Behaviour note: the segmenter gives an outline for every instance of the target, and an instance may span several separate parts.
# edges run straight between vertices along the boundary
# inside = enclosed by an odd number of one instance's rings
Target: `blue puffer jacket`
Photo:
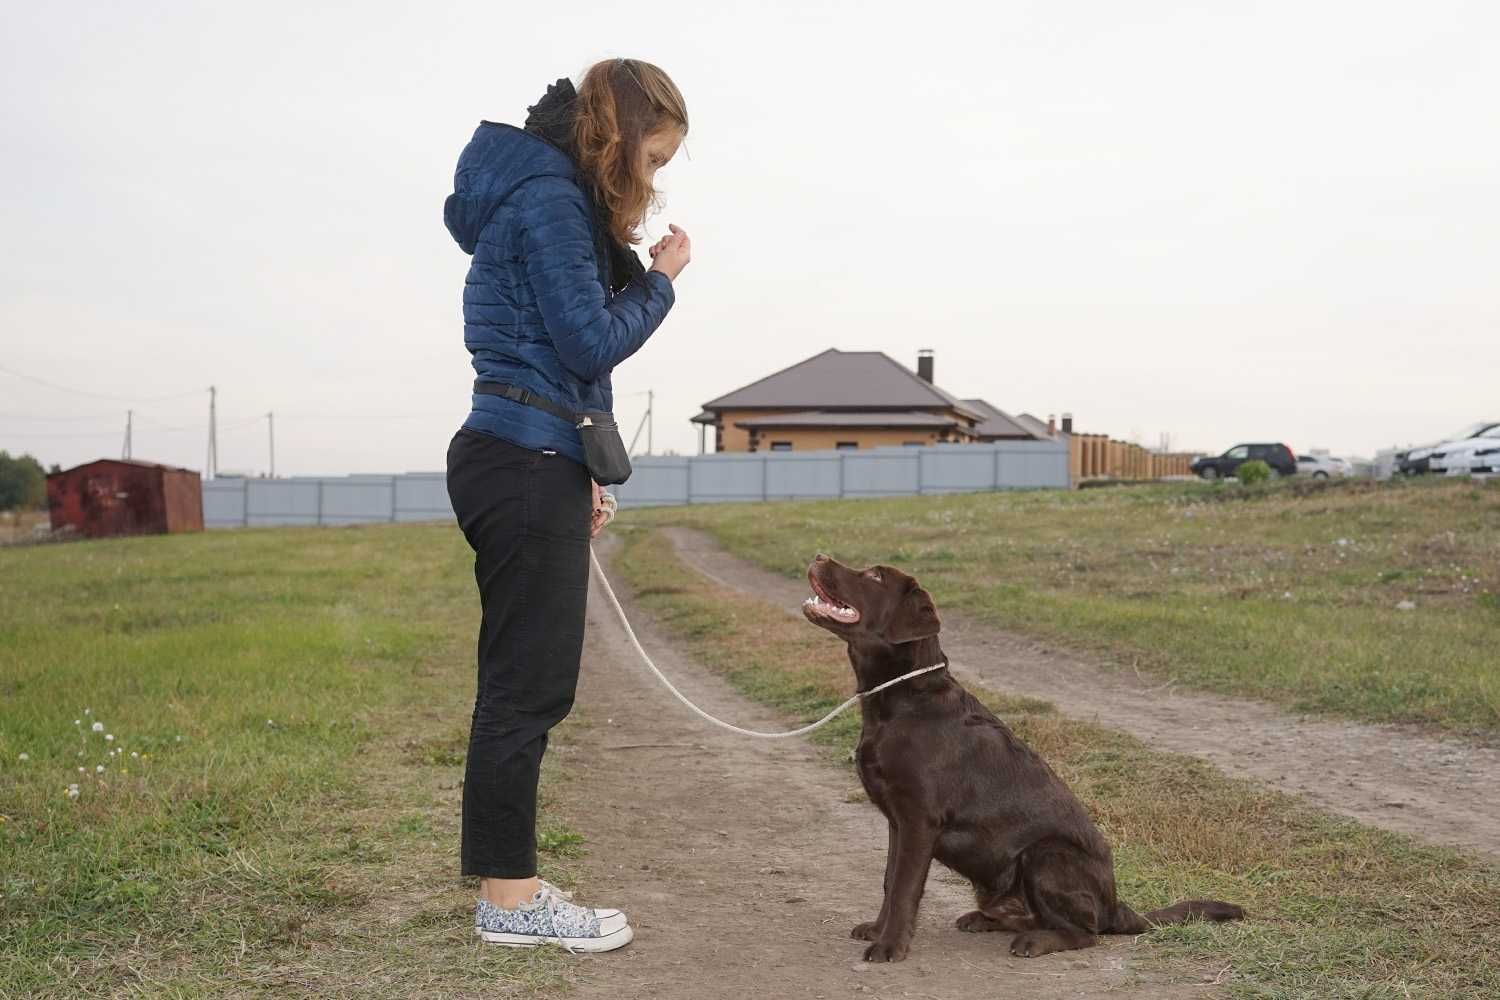
[[[641,348],[672,306],[675,297],[670,279],[655,270],[640,274],[613,297],[606,288],[608,267],[597,255],[592,205],[580,186],[573,159],[545,139],[510,125],[483,122],[459,157],[454,192],[444,203],[447,229],[472,260],[463,295],[464,335],[478,379],[522,386],[571,411],[612,410],[611,369]],[[571,422],[499,396],[475,394],[465,426],[534,450],[550,449],[583,464],[584,456],[578,432]]]

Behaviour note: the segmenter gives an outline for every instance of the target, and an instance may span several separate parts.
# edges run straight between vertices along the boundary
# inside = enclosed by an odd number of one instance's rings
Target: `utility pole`
[[[654,390],[648,390],[648,408],[647,412],[648,420],[648,440],[647,455],[654,454],[653,440],[654,438]]]
[[[127,410],[127,424],[122,457],[127,460],[132,458],[132,438],[133,410]]]
[[[215,478],[217,469],[216,403],[216,386],[209,386],[210,400],[208,443],[206,466],[205,471],[207,478]]]
[[[274,424],[274,412],[267,412],[268,423],[270,466],[270,479],[275,477]]]

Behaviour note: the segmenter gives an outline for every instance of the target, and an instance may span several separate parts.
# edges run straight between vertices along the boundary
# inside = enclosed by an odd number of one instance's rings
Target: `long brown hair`
[[[623,245],[640,242],[637,229],[658,195],[648,179],[642,148],[643,140],[664,128],[675,127],[685,134],[689,126],[686,108],[681,92],[663,70],[653,64],[633,59],[615,59],[598,62],[588,70],[579,86],[575,135],[580,168],[589,181],[608,221],[612,238]]]

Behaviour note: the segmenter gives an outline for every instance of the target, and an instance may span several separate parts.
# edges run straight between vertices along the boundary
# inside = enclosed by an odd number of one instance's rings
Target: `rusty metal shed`
[[[47,494],[52,530],[71,530],[82,536],[92,538],[130,535],[203,531],[202,489],[199,474],[191,470],[132,460],[101,459],[47,476]]]

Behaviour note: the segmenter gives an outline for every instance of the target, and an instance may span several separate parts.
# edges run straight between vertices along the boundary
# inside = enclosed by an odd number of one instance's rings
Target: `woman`
[[[478,683],[463,790],[462,873],[480,877],[475,930],[484,940],[514,946],[558,943],[572,951],[609,951],[629,943],[634,933],[621,911],[584,908],[537,875],[535,824],[539,769],[549,732],[571,709],[580,665],[589,567],[589,543],[606,522],[612,501],[590,477],[572,413],[612,410],[610,370],[641,348],[674,304],[674,281],[691,256],[688,235],[675,226],[650,250],[653,264],[647,272],[630,246],[655,196],[653,174],[673,157],[689,126],[682,95],[664,72],[649,63],[621,58],[593,65],[577,90],[563,78],[530,111],[524,129],[484,121],[460,156],[444,222],[463,250],[473,256],[463,295],[465,338],[477,376],[471,412],[448,450],[448,490],[461,527],[473,550],[482,611],[478,643]]]

